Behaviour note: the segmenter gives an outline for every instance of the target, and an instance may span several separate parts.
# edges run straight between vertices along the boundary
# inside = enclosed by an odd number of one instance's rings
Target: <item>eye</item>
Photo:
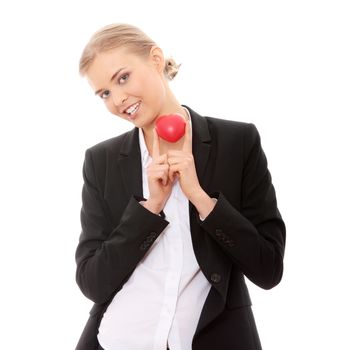
[[[110,94],[110,91],[109,90],[105,90],[100,96],[102,99],[106,99]]]
[[[127,73],[123,75],[119,78],[119,83],[124,83],[128,80],[129,76],[129,73]]]
[[[120,84],[124,84],[128,79],[130,74],[128,73],[123,74],[121,77],[120,77],[118,81]],[[110,95],[110,91],[108,90],[103,91],[100,95],[100,97],[103,99],[107,99]]]

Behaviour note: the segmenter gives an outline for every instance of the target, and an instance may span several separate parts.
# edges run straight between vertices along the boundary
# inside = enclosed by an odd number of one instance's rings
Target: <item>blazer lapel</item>
[[[142,178],[142,171],[141,154],[140,150],[139,141],[138,128],[135,127],[133,130],[129,131],[126,135],[123,143],[121,147],[120,152],[119,165],[122,176],[124,187],[128,194],[128,198],[132,195],[143,197]]]
[[[199,182],[202,188],[206,189],[208,185],[208,177],[205,177],[205,171],[208,160],[211,147],[211,138],[208,127],[206,119],[198,114],[189,107],[184,105],[189,111],[191,116],[192,132],[192,152],[194,157],[196,170]]]

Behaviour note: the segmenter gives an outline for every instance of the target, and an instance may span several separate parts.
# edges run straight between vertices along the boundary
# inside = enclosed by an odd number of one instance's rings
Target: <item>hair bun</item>
[[[178,65],[173,58],[167,58],[165,61],[164,73],[166,77],[170,80],[174,80],[173,79],[177,74],[181,65],[181,64]]]

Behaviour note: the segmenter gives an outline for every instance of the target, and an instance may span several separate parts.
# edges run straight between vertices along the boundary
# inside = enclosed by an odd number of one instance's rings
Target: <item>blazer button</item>
[[[146,239],[146,243],[151,243],[153,241],[153,237],[152,236],[148,236]]]
[[[140,250],[146,250],[150,245],[150,244],[144,241],[140,247],[139,246]]]
[[[225,235],[221,229],[216,229],[215,231],[215,235],[218,237],[223,237]]]
[[[223,242],[228,245],[232,240],[227,236],[225,235],[224,239],[223,237]]]
[[[229,246],[231,247],[235,246],[235,242],[232,240],[231,239],[228,243]]]
[[[215,273],[211,274],[211,278],[210,276],[212,282],[215,283],[219,283],[221,280],[221,275],[217,273]]]

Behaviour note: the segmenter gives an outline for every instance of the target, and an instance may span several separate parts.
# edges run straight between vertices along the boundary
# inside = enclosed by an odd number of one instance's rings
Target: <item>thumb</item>
[[[178,177],[178,172],[176,171],[174,172],[172,172],[171,175],[171,181],[174,182],[175,182]]]

